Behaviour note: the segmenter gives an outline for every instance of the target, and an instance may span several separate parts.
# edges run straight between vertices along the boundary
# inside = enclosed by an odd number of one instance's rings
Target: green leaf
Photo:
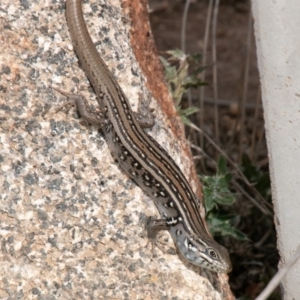
[[[183,123],[186,125],[190,126],[192,123],[188,118],[188,116],[194,113],[199,111],[200,110],[196,107],[190,107],[186,109],[183,110],[177,107],[177,111],[178,111]]]
[[[169,50],[165,52],[170,55],[172,59],[176,58],[180,60],[184,57],[186,57],[185,53],[181,50],[180,49],[177,49],[173,50]]]
[[[159,58],[161,62],[164,67],[165,68],[170,66],[170,63],[164,58],[165,57],[159,56]]]
[[[270,179],[269,172],[265,171],[266,170],[262,171],[257,168],[255,168],[250,159],[247,155],[244,154],[242,158],[242,169],[244,174],[248,179],[250,182],[255,184],[255,187],[260,193],[264,198],[270,198],[271,194]]]
[[[192,123],[186,116],[182,115],[181,118],[182,121],[185,125],[190,126]]]
[[[234,194],[230,191],[228,187],[229,179],[228,174],[224,174],[226,175],[204,176],[200,176],[201,179],[203,184],[204,204],[205,202],[206,211],[209,211],[219,204],[224,205],[231,205],[234,203],[235,199]]]
[[[182,116],[188,116],[195,113],[199,111],[199,108],[195,107],[189,107],[189,108],[181,110],[179,110],[179,114]]]
[[[203,72],[207,67],[208,66],[202,66],[198,68],[194,71],[193,72],[192,74],[195,76]]]
[[[193,75],[187,77],[183,80],[183,84],[182,82],[184,88],[187,89],[191,87],[193,88],[197,88],[199,86],[206,86],[207,84],[207,83],[200,80],[200,79]]]
[[[226,174],[227,170],[227,166],[226,168],[227,163],[225,157],[221,155],[218,162],[218,169],[217,174],[221,175],[222,174]]]
[[[199,63],[202,58],[202,54],[200,53],[194,53],[196,54],[192,54],[189,56],[189,60],[196,63]]]
[[[253,165],[251,161],[248,156],[244,154],[242,158],[242,162],[243,172],[245,176],[249,179],[249,181],[255,182],[259,175],[259,173]]]
[[[176,69],[174,66],[170,66],[166,68],[165,69],[165,74],[166,78],[169,82],[176,83],[177,70]]]
[[[241,231],[235,228],[231,223],[232,218],[227,216],[227,217],[221,216],[223,217],[221,217],[216,214],[209,214],[207,218],[208,223],[211,231],[213,235],[230,236],[231,236],[237,240],[242,241],[249,241],[249,240],[246,234],[245,234]]]

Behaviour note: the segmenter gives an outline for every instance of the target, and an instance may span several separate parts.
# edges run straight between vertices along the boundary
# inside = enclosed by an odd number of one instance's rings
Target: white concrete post
[[[262,90],[262,96],[264,111],[267,142],[268,147],[273,200],[275,213],[275,221],[278,237],[278,245],[282,263],[289,259],[294,253],[300,241],[300,0],[252,0],[252,4],[259,70]],[[282,282],[284,300],[300,299],[300,263],[299,260]]]

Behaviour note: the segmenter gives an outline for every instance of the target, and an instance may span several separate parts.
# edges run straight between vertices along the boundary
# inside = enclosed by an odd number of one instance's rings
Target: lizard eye
[[[208,252],[208,253],[212,258],[216,259],[217,258],[217,254],[214,250],[210,249]]]

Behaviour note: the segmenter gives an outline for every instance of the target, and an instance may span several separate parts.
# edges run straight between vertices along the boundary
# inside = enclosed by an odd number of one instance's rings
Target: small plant
[[[170,92],[174,100],[176,109],[179,113],[181,117],[184,124],[189,125],[192,123],[188,118],[188,116],[200,110],[196,107],[189,107],[185,109],[182,109],[181,104],[182,98],[189,88],[196,88],[199,86],[208,85],[204,82],[200,80],[198,76],[206,67],[199,67],[195,69],[188,75],[188,72],[191,62],[193,66],[199,63],[201,56],[200,54],[190,55],[186,55],[180,50],[171,50],[166,52],[170,57],[167,59],[160,57],[160,59],[165,69],[165,76],[168,86]]]
[[[233,193],[229,190],[229,185],[231,178],[231,174],[227,173],[226,164],[225,158],[221,156],[218,162],[218,167],[216,175],[212,176],[199,175],[203,184],[203,188],[204,200],[206,211],[206,219],[212,234],[224,236],[228,235],[233,237],[238,240],[243,241],[248,240],[247,236],[242,232],[235,228],[232,224],[237,224],[239,221],[239,216],[231,216],[229,215],[225,216],[219,212],[218,207],[220,205],[231,205],[235,202],[235,197]]]

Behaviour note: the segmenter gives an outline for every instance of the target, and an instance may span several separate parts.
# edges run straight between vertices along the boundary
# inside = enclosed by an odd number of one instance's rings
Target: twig
[[[247,99],[248,89],[249,74],[250,56],[251,45],[252,29],[252,21],[251,4],[250,7],[248,19],[247,41],[246,46],[247,44],[246,51],[246,61],[244,77],[242,101],[240,107],[241,122],[240,123],[241,129],[240,127],[239,142],[239,161],[241,161],[243,153],[244,153],[243,144],[243,140],[245,128],[245,104]]]
[[[216,36],[217,20],[218,16],[219,0],[215,0],[214,7],[213,15],[212,28],[212,47],[213,67],[213,84],[214,98],[217,99],[218,97],[218,88],[217,75],[218,77],[217,70],[217,62],[216,41]],[[219,143],[219,116],[217,103],[215,103],[214,108],[214,115],[215,135],[217,143]]]
[[[202,55],[202,66],[206,66],[207,60],[207,52],[208,42],[210,31],[210,27],[212,11],[213,3],[214,0],[209,0],[208,12],[207,13],[205,29],[204,39]],[[200,121],[200,128],[203,129],[204,127],[204,104],[205,86],[201,86],[200,89],[199,101],[199,105],[200,109],[198,113],[198,118]],[[203,150],[204,146],[204,142],[203,135],[201,135],[200,138],[200,146]],[[202,77],[202,81],[205,81],[206,70],[204,69],[202,73],[201,72]]]
[[[186,52],[186,29],[187,17],[190,4],[191,0],[186,0],[184,8],[182,23],[181,32],[181,49],[185,54]]]
[[[237,190],[242,194],[255,206],[262,212],[267,215],[271,215],[270,214],[269,210],[264,207],[258,203],[256,199],[250,196],[240,185],[237,181],[233,180],[232,183],[236,189]]]
[[[215,100],[214,98],[206,96],[205,98],[204,96],[204,103],[210,105],[214,105],[215,101],[219,107],[229,107],[232,105],[238,105],[238,102],[237,102],[233,100],[219,99],[221,98]],[[256,111],[262,110],[262,105],[261,105],[258,100],[258,103],[250,103],[252,102],[245,103],[245,109],[251,110],[255,110],[255,120],[257,120],[258,116],[256,118]],[[196,98],[192,98],[193,103],[195,99]]]
[[[265,300],[275,289],[283,278],[287,273],[290,270],[300,257],[300,245],[299,245],[294,256],[289,260],[288,261],[284,267],[280,269],[272,279],[267,286],[262,292],[255,300]]]
[[[184,9],[183,16],[181,32],[181,49],[185,54],[186,52],[186,31],[187,17],[189,8],[191,1],[192,0],[186,0]],[[192,100],[191,93],[190,89],[188,89],[187,94],[189,107],[193,106],[192,105]]]
[[[253,151],[255,150],[255,142],[258,125],[258,121],[257,123],[258,117],[258,111],[259,105],[261,98],[261,89],[259,85],[256,97],[255,110],[254,114],[253,131],[251,140],[250,155],[252,161],[256,161],[256,155],[257,151]],[[256,149],[258,148],[257,146]],[[258,143],[257,144],[258,146]]]

